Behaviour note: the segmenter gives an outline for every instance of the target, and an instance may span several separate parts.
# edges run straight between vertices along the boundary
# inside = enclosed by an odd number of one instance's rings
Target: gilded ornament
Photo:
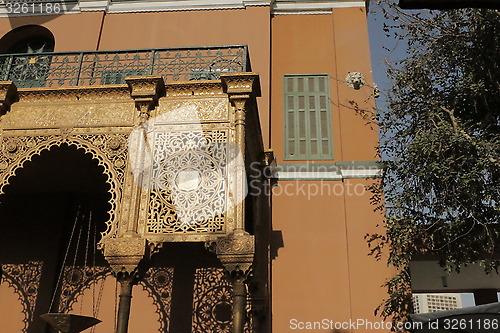
[[[227,151],[227,132],[219,130],[201,132],[189,131],[184,132],[168,131],[155,133],[153,144],[152,162],[147,173],[151,175],[148,186],[150,190],[148,217],[146,223],[146,234],[174,234],[223,232],[225,219],[227,186],[226,182],[228,158]]]
[[[6,151],[10,153],[15,153],[18,149],[18,143],[13,140],[9,141],[5,144]]]
[[[122,159],[117,159],[116,161],[115,159],[114,166],[117,168],[123,168],[125,165],[125,161]]]
[[[118,150],[121,146],[122,143],[121,142],[118,138],[113,138],[108,141],[108,147],[112,150]]]

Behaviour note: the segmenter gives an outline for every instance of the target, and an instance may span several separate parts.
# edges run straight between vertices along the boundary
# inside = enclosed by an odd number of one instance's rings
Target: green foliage
[[[382,134],[381,150],[386,169],[381,186],[373,188],[373,203],[386,212],[385,234],[367,236],[373,254],[379,256],[387,250],[388,263],[396,267],[397,275],[386,283],[390,295],[378,309],[384,317],[392,316],[396,320],[402,320],[412,311],[409,264],[416,256],[425,253],[435,255],[448,271],[457,270],[470,263],[482,261],[487,272],[499,267],[498,259],[500,208],[500,11],[484,9],[468,9],[441,11],[406,12],[383,0],[386,19],[395,23],[386,26],[386,32],[407,45],[407,55],[404,60],[391,64],[387,73],[394,83],[387,95],[387,110],[379,115],[378,119]]]

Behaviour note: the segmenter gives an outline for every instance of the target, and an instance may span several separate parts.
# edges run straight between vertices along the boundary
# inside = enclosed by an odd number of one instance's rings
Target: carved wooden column
[[[127,333],[129,320],[133,286],[138,282],[145,270],[141,267],[141,263],[146,254],[147,243],[145,238],[138,234],[139,211],[144,202],[141,202],[141,194],[143,190],[143,174],[147,141],[146,121],[149,119],[150,111],[154,109],[160,96],[165,89],[162,77],[130,77],[125,79],[129,86],[131,95],[138,111],[135,118],[134,125],[145,137],[129,141],[129,160],[122,200],[120,204],[120,225],[116,238],[108,239],[104,244],[104,254],[121,286],[120,293],[120,298],[117,319],[117,328],[116,333]]]
[[[236,164],[233,170],[235,174],[233,191],[234,200],[237,204],[235,208],[235,229],[232,234],[218,239],[216,243],[216,254],[228,272],[233,286],[233,333],[243,333],[246,320],[246,305],[247,293],[246,280],[250,273],[255,253],[255,238],[244,230],[245,222],[245,207],[244,203],[246,183],[245,163],[246,147],[245,143],[246,121],[246,111],[254,96],[259,93],[257,75],[253,73],[242,73],[238,74],[221,74],[224,90],[228,94],[234,113],[235,144],[239,150],[232,154],[240,153],[243,157],[240,164]]]
[[[246,113],[249,103],[251,103],[255,95],[260,94],[258,83],[258,78],[257,74],[251,73],[241,73],[237,74],[221,74],[221,79],[223,84],[224,90],[228,95],[235,115],[234,118],[235,142],[239,151],[233,151],[232,154],[242,154],[241,164],[236,164],[233,171],[235,173],[234,196],[234,201],[237,203],[235,215],[236,222],[235,227],[236,230],[244,230],[245,220],[244,216],[245,208],[244,201],[246,181],[245,164],[246,146],[245,142],[246,126]]]
[[[138,282],[144,271],[139,265],[144,257],[146,248],[146,240],[139,237],[132,237],[127,235],[123,237],[111,239],[107,241],[104,250],[105,258],[109,263],[115,276],[120,283],[121,287],[120,292],[120,298],[117,319],[117,328],[116,333],[128,333],[128,323],[129,319],[133,285]]]
[[[253,236],[239,229],[229,236],[219,239],[216,244],[216,254],[227,271],[233,286],[233,308],[232,312],[233,326],[233,333],[243,333],[246,320],[246,302],[247,296],[246,281],[250,273],[254,257],[255,249],[255,241]]]
[[[132,98],[134,99],[138,112],[134,122],[137,135],[131,135],[129,142],[129,173],[128,171],[124,192],[124,202],[122,212],[123,219],[127,221],[126,234],[131,235],[138,235],[138,230],[139,210],[141,202],[141,193],[143,192],[145,179],[144,180],[145,161],[148,143],[147,132],[147,121],[150,117],[150,113],[156,106],[159,98],[165,89],[164,83],[161,77],[154,76],[150,77],[130,77],[125,79],[129,86]]]

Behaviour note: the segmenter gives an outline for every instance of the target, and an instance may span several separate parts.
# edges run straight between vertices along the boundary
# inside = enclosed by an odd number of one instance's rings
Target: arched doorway
[[[38,316],[51,310],[58,311],[60,300],[64,298],[59,293],[70,269],[76,267],[106,267],[107,263],[96,245],[100,238],[100,233],[105,231],[108,215],[110,194],[106,176],[96,160],[81,149],[63,144],[34,156],[16,172],[16,176],[10,179],[10,184],[4,189],[5,193],[0,198],[0,263],[2,267],[2,282],[0,290],[6,293],[7,287],[16,292],[23,307],[23,333],[47,333],[47,326]],[[3,331],[8,332],[10,318],[3,318],[1,324]],[[58,288],[57,295],[52,301],[54,293]],[[18,327],[14,320],[13,326]]]

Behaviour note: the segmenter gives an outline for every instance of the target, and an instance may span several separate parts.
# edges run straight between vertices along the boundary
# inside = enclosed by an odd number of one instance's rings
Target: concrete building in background
[[[367,112],[374,106],[365,1],[227,1],[187,0],[168,1],[82,0],[61,2],[7,3],[0,10],[0,149],[0,262],[1,266],[0,307],[2,333],[44,333],[50,331],[42,313],[64,313],[98,318],[103,322],[88,330],[96,333],[293,332],[321,322],[381,321],[372,314],[385,296],[384,281],[391,273],[384,263],[369,256],[365,235],[377,232],[383,216],[373,210],[367,188],[379,177],[381,170],[375,148],[378,140],[377,128]]]
[[[413,294],[413,299],[414,309],[415,313],[426,313],[430,312],[443,311],[455,309],[462,308],[462,298],[461,294],[453,293],[437,293],[435,294]]]

